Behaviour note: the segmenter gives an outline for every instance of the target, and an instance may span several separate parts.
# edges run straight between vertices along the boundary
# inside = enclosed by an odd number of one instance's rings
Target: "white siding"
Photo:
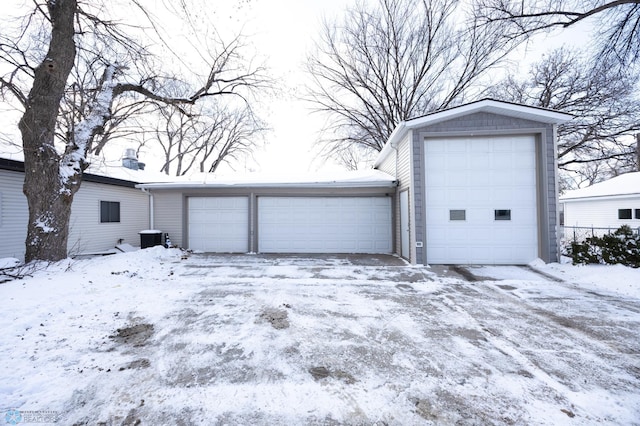
[[[392,153],[388,155],[384,161],[377,167],[377,169],[395,177],[396,177],[396,160],[397,156],[395,151],[392,151]]]
[[[399,255],[401,246],[400,209],[400,202],[399,195],[401,191],[409,190],[409,218],[411,259],[415,259],[415,233],[413,225],[413,216],[412,211],[413,197],[411,193],[411,145],[409,142],[413,136],[410,130],[405,137],[398,143],[397,147],[377,168],[395,177],[398,181],[397,194],[394,206],[394,242],[395,250]]]
[[[26,199],[22,192],[24,177],[24,173],[4,170],[0,170],[0,258],[9,257],[13,257],[22,260],[24,260],[26,232],[28,219],[28,207]]]
[[[398,144],[398,168],[396,177],[399,182],[399,189],[401,190],[410,188],[411,176],[411,155],[410,144],[409,142],[413,132],[408,132],[407,136]]]
[[[69,256],[81,253],[102,251],[113,248],[121,237],[128,244],[139,246],[139,231],[148,227],[148,196],[137,189],[87,182],[83,182],[81,188],[76,194],[72,205],[68,245]],[[28,207],[26,198],[22,192],[24,173],[0,170],[0,236],[2,240],[0,247],[0,257],[15,257],[23,261],[25,252],[25,244],[28,216]],[[120,202],[121,223],[100,223],[100,200]]]
[[[635,218],[635,209],[640,209],[640,195],[632,198],[589,200],[564,202],[565,226],[569,227],[573,226],[582,227],[596,227],[617,228],[623,225],[628,225],[633,228],[640,228],[640,219]],[[632,209],[632,220],[624,220],[618,219],[618,209]]]
[[[414,210],[414,200],[412,182],[412,170],[411,166],[412,162],[412,148],[410,142],[413,134],[410,130],[406,137],[398,145],[398,174],[397,178],[399,183],[398,191],[408,190],[409,212],[409,242],[410,256],[409,258],[413,264],[416,258],[415,245],[416,240],[414,223],[415,219]],[[398,198],[396,216],[396,247],[400,248],[402,243],[401,239],[402,235],[400,228],[400,217],[399,196]]]
[[[397,150],[395,150],[376,168],[393,176],[399,180],[399,189],[405,189],[409,187],[410,183],[410,146],[409,141],[413,133],[409,131],[403,140],[400,141],[397,146]]]
[[[185,247],[186,242],[183,233],[184,215],[183,196],[181,192],[174,192],[165,191],[161,192],[152,192],[154,200],[154,228],[170,235],[172,244],[179,247]]]
[[[120,239],[133,246],[140,246],[139,231],[149,228],[149,207],[148,196],[139,189],[87,182],[83,182],[73,201],[68,244],[68,255],[103,251],[114,248]],[[120,202],[120,223],[100,223],[100,201]]]

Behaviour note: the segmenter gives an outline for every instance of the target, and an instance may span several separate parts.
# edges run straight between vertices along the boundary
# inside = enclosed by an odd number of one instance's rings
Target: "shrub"
[[[586,264],[591,263],[614,264],[622,264],[636,268],[640,267],[640,236],[634,233],[629,226],[623,225],[612,234],[605,235],[601,237],[595,236],[587,238],[584,242],[573,242],[568,249],[569,256],[571,256],[573,264]]]

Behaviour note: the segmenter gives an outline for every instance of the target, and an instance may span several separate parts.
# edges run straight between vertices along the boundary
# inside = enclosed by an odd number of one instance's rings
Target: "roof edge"
[[[97,183],[110,185],[133,188],[140,182],[117,178],[116,178],[88,173],[84,172],[83,175],[82,181],[85,182]],[[0,158],[0,170],[12,171],[21,173],[25,172],[24,162],[22,161]]]
[[[409,130],[425,126],[426,125],[438,122],[453,119],[457,117],[475,112],[485,111],[514,116],[528,116],[533,121],[540,121],[550,124],[559,124],[571,120],[574,116],[569,114],[545,108],[531,106],[489,98],[485,98],[480,100],[457,106],[441,110],[435,111],[425,115],[409,119],[399,123],[389,137],[375,161],[373,167],[377,168],[390,154],[394,145],[396,146]],[[512,114],[505,114],[508,112]]]
[[[573,119],[574,115],[547,108],[527,105],[508,101],[504,101],[491,98],[483,98],[483,99],[433,112],[406,120],[409,127],[418,127],[422,125],[421,120],[428,122],[433,120],[424,120],[438,115],[441,120],[445,120],[453,116],[461,115],[476,110],[480,110],[491,107],[507,111],[511,111],[515,110],[522,113],[530,112],[532,116],[542,116],[547,117],[557,124]]]
[[[576,202],[587,201],[600,200],[615,199],[636,198],[640,196],[640,190],[639,192],[633,193],[610,194],[598,195],[585,196],[577,197],[569,197],[565,198],[561,196],[559,199],[560,202]]]
[[[196,189],[227,189],[272,188],[289,188],[293,189],[297,188],[306,189],[315,188],[319,189],[354,188],[395,188],[399,184],[396,180],[385,182],[376,181],[366,182],[331,182],[315,183],[311,182],[307,183],[252,183],[224,184],[193,182],[183,183],[179,182],[169,183],[144,183],[135,185],[137,189],[160,190],[173,190]]]

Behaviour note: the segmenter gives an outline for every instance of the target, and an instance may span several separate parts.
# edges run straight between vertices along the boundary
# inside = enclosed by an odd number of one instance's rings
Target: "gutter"
[[[161,190],[168,189],[178,190],[181,189],[212,189],[235,188],[247,189],[254,188],[312,188],[325,189],[348,188],[393,188],[398,186],[397,180],[383,182],[344,182],[340,183],[336,182],[318,183],[247,183],[211,184],[194,182],[186,183],[161,183],[139,184],[136,187],[146,192],[151,189]]]
[[[605,200],[609,199],[613,200],[631,198],[636,198],[640,196],[640,193],[630,193],[626,194],[617,194],[597,195],[577,197],[565,198],[559,198],[559,202],[563,203],[564,202],[577,202],[584,201]]]

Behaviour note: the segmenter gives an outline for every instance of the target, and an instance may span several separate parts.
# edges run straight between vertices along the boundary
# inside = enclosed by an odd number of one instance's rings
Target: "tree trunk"
[[[23,143],[25,166],[25,179],[23,189],[29,208],[29,220],[27,233],[25,261],[40,260],[56,261],[66,257],[70,215],[73,196],[79,188],[82,170],[75,169],[71,176],[66,172],[62,175],[61,158],[54,145],[55,130],[61,100],[64,94],[67,79],[74,65],[76,50],[74,39],[74,18],[77,6],[77,0],[48,0],[47,5],[51,21],[51,37],[48,51],[44,60],[35,70],[33,86],[29,94],[24,114],[19,123]]]

